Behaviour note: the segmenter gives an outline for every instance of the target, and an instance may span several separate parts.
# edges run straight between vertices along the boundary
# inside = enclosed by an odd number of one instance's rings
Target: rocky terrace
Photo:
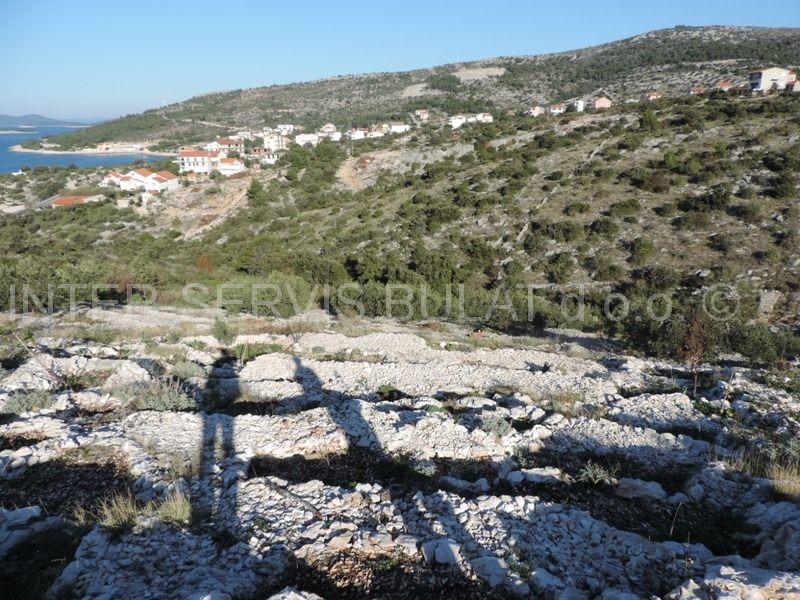
[[[107,343],[50,334],[58,329],[38,329],[24,349],[6,348],[0,396],[0,580],[14,598],[349,598],[370,597],[735,598],[800,598],[800,512],[797,477],[800,400],[779,387],[767,387],[763,373],[740,366],[704,367],[701,390],[691,399],[692,375],[683,368],[619,354],[610,341],[558,332],[538,340],[472,336],[453,327],[415,327],[375,321],[349,330],[330,320],[312,327],[257,328],[241,323],[238,338],[223,344],[212,335],[212,319],[180,316],[193,321],[197,331],[176,335],[173,322],[163,322],[165,336]],[[123,524],[110,518],[108,506],[122,497],[134,511]],[[99,311],[86,331],[103,331],[116,319],[114,311]],[[142,309],[138,325],[176,318],[177,313]]]

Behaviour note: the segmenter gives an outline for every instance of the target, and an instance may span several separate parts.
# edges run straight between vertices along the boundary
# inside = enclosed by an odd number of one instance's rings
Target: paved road
[[[44,200],[40,201],[32,206],[32,210],[39,209],[37,208],[42,208],[51,204],[56,199],[61,195],[57,194]]]

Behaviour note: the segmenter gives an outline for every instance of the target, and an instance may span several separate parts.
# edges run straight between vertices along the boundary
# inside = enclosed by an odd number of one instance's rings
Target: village
[[[421,108],[409,114],[411,122],[392,121],[374,125],[368,128],[352,128],[341,132],[335,124],[328,122],[313,132],[305,132],[298,126],[286,123],[264,128],[260,131],[244,129],[201,145],[180,147],[175,161],[179,175],[164,170],[153,172],[143,167],[124,173],[113,171],[106,174],[99,183],[100,187],[115,188],[125,192],[138,192],[142,204],[146,207],[151,201],[179,188],[182,180],[187,183],[206,178],[228,178],[244,173],[251,167],[258,165],[263,169],[275,165],[291,145],[314,147],[324,141],[335,143],[352,142],[408,133],[415,127],[436,123],[454,130],[475,123],[485,124],[494,122],[494,116],[487,112],[472,114],[458,113],[434,120],[431,109]],[[708,93],[739,93],[762,94],[770,92],[800,92],[795,72],[785,68],[771,67],[750,72],[744,85],[736,86],[729,80],[718,80],[709,87],[694,85],[686,89],[685,96],[696,96]],[[531,106],[521,111],[525,116],[534,117],[559,116],[569,112],[575,113],[608,111],[617,103],[632,104],[643,102],[656,102],[666,96],[661,90],[651,89],[640,96],[617,100],[602,91],[590,97],[575,98],[567,102]],[[51,203],[52,207],[70,206],[96,200],[103,197],[84,198],[77,196],[56,199]]]

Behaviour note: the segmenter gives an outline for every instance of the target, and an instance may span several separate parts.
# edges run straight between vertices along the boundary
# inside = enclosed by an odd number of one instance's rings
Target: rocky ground
[[[702,369],[695,400],[693,374],[679,366],[621,355],[610,341],[558,330],[541,339],[478,336],[437,323],[412,327],[383,322],[343,324],[314,315],[295,322],[238,321],[239,337],[226,339],[213,315],[141,308],[133,312],[91,310],[68,328],[63,321],[24,321],[25,349],[11,341],[4,351],[0,398],[0,580],[12,597],[89,598],[543,597],[562,598],[800,598],[800,489],[798,482],[800,399],[789,392],[791,381],[735,363]],[[130,492],[138,512],[125,527],[111,522],[104,507]],[[190,499],[191,515],[181,521],[156,508],[177,497]],[[158,326],[163,335],[126,338],[120,331]]]

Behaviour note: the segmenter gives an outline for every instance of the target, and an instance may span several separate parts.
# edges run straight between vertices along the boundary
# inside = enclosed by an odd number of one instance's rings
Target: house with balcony
[[[765,92],[774,90],[779,91],[788,90],[797,90],[796,76],[795,72],[787,69],[776,67],[771,67],[754,70],[750,73],[748,79],[748,86],[751,92]]]
[[[224,152],[211,150],[202,150],[198,148],[182,147],[177,158],[180,173],[210,174],[213,170],[218,170],[220,161],[227,156]]]

